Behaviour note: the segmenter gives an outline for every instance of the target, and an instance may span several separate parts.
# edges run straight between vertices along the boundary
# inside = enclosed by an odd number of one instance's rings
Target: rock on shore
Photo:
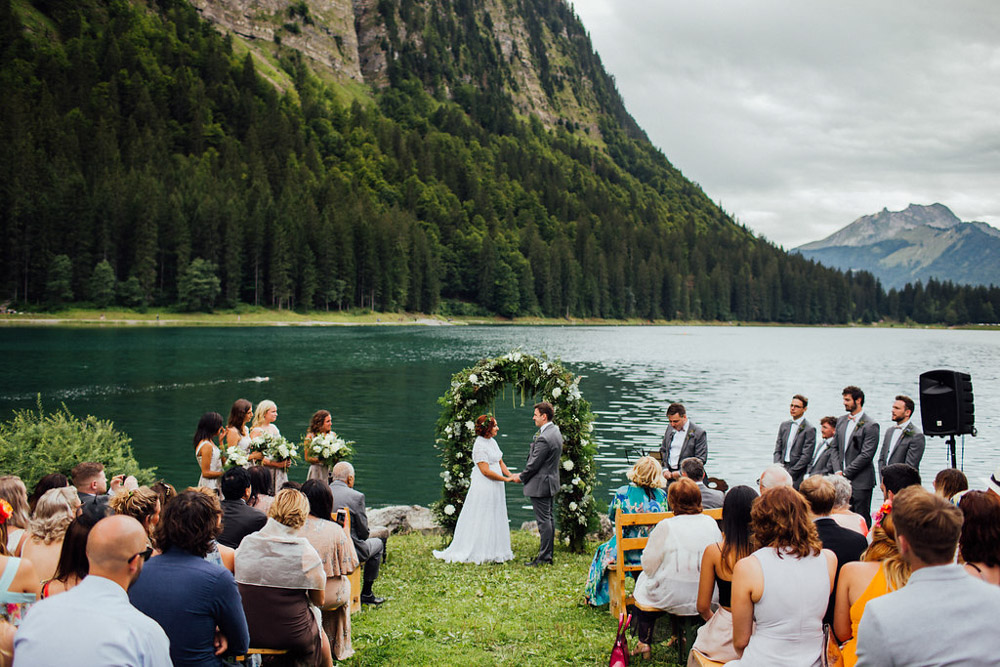
[[[435,521],[431,510],[426,507],[415,505],[398,505],[377,509],[367,509],[369,526],[381,526],[386,528],[389,534],[398,533],[443,534],[443,530]]]

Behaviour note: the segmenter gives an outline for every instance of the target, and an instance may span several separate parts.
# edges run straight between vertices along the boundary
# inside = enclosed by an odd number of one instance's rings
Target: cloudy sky
[[[883,209],[900,210],[911,204],[945,203],[961,220],[982,220],[1000,228],[1000,5],[994,0],[899,0],[878,2],[793,0],[571,0],[607,70],[613,74],[628,109],[672,163],[701,185],[708,195],[750,228],[787,248],[823,238],[859,217]]]

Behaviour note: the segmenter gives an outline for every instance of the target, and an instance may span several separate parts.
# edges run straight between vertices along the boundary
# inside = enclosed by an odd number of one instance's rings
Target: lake
[[[434,443],[434,427],[451,375],[479,359],[515,350],[558,358],[582,378],[581,391],[594,408],[600,502],[625,481],[624,472],[639,453],[656,448],[666,427],[665,407],[673,401],[684,402],[690,418],[709,432],[709,475],[752,485],[771,458],[779,423],[787,418],[790,396],[800,392],[810,399],[807,416],[815,425],[823,415],[842,415],[841,388],[852,383],[866,392],[866,411],[886,428],[894,396],[903,392],[917,399],[919,373],[944,367],[972,374],[979,437],[959,439],[959,459],[975,488],[1000,464],[997,440],[1000,398],[1000,333],[984,331],[869,328],[570,326],[345,327],[173,328],[0,328],[4,363],[0,371],[0,418],[7,419],[12,409],[33,408],[38,394],[49,410],[65,403],[72,413],[110,419],[133,439],[133,449],[142,466],[158,466],[160,476],[181,487],[198,482],[192,436],[201,413],[214,410],[226,417],[235,398],[275,400],[280,411],[277,424],[286,438],[301,440],[314,410],[331,410],[335,431],[356,443],[357,485],[372,506],[431,503],[440,496],[440,463]],[[508,391],[496,403],[500,445],[511,468],[522,468],[532,432],[531,403]],[[948,461],[944,438],[929,438],[921,469],[926,485]],[[533,517],[519,485],[508,485],[508,504],[514,526]],[[305,480],[306,465],[292,470],[292,479]]]

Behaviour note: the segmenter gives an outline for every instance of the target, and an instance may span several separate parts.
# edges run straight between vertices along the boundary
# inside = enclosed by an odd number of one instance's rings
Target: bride
[[[448,562],[465,562],[479,564],[485,562],[504,562],[513,558],[507,513],[504,483],[512,480],[511,474],[502,459],[502,453],[494,438],[498,431],[497,421],[487,414],[477,418],[475,429],[477,436],[472,452],[472,459],[475,464],[472,470],[469,490],[457,522],[452,543],[443,551],[434,551],[433,555]]]

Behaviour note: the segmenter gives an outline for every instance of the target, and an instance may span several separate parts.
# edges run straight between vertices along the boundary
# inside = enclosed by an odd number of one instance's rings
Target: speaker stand
[[[949,447],[949,451],[952,469],[957,468],[956,453],[956,443],[955,434],[948,435],[947,441],[946,441]]]

